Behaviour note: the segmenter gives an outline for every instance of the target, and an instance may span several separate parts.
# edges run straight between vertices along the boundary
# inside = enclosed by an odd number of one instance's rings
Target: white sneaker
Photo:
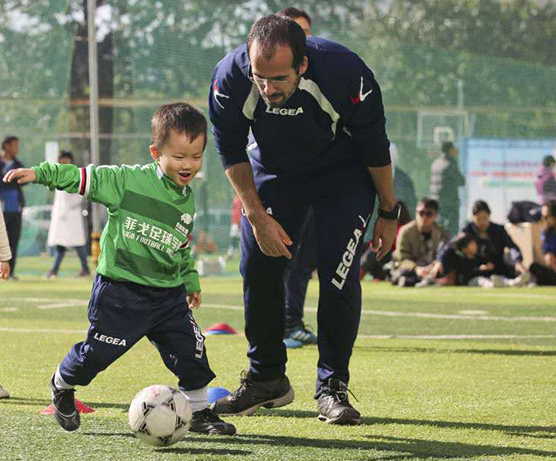
[[[9,392],[6,390],[0,385],[0,399],[9,398],[10,396]]]
[[[498,288],[507,286],[506,281],[506,280],[503,276],[497,275],[492,275],[490,278],[492,285],[494,288]]]
[[[532,274],[529,272],[528,272],[520,274],[518,277],[509,281],[508,285],[513,287],[517,287],[528,286],[532,281]]]

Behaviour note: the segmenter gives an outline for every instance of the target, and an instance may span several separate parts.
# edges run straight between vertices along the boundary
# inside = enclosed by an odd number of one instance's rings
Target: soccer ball
[[[169,446],[183,439],[189,428],[192,416],[192,412],[188,400],[182,392],[165,385],[152,385],[142,390],[134,397],[129,409],[129,423],[132,430],[140,440],[154,446]]]

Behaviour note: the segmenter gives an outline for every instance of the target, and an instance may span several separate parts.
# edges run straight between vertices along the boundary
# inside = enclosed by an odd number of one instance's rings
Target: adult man
[[[0,197],[3,203],[3,207],[4,215],[12,257],[10,261],[11,278],[16,280],[15,269],[17,253],[17,248],[21,233],[22,213],[25,202],[23,193],[20,185],[16,183],[8,184],[0,181]],[[9,170],[25,167],[16,158],[19,152],[19,139],[15,136],[6,136],[2,143],[2,154],[0,158],[0,178],[4,177]]]
[[[550,200],[543,205],[541,211],[543,220],[545,223],[545,228],[542,235],[542,250],[545,262],[544,266],[538,263],[533,263],[528,270],[536,277],[537,285],[543,285],[556,286],[556,200]]]
[[[393,192],[391,168],[381,94],[373,75],[358,56],[336,43],[313,37],[306,40],[303,30],[291,19],[270,15],[257,21],[250,31],[247,44],[229,53],[216,67],[209,97],[209,109],[216,144],[228,177],[243,204],[241,272],[243,276],[246,328],[250,367],[237,391],[215,403],[215,412],[222,414],[250,415],[263,405],[268,408],[286,405],[293,400],[294,392],[285,374],[286,350],[282,341],[284,330],[284,292],[283,273],[309,206],[314,209],[320,281],[317,397],[320,419],[330,423],[353,424],[360,422],[360,414],[348,402],[349,361],[360,318],[361,298],[359,267],[361,244],[376,192],[380,201],[380,215],[373,232],[374,245],[381,257],[391,248],[396,228],[397,207]],[[245,151],[250,128],[257,143],[249,159]]]
[[[317,264],[317,254],[314,215],[311,207],[308,212],[298,238],[298,250],[284,272],[285,293],[286,327],[284,337],[284,342],[287,348],[301,347],[306,344],[317,344],[317,336],[304,324],[304,307],[308,285]],[[312,35],[311,29],[312,21],[309,15],[303,10],[291,7],[281,10],[277,15],[291,18],[301,27],[307,37]]]
[[[450,239],[445,229],[436,222],[439,206],[436,200],[429,198],[423,198],[416,206],[415,219],[401,228],[396,241],[396,249],[393,254],[394,268],[392,272],[392,281],[402,286],[413,286],[424,281],[428,282],[434,278],[433,269],[439,246]]]
[[[431,197],[438,200],[441,211],[439,221],[446,230],[452,235],[458,234],[459,226],[459,214],[460,202],[458,189],[465,184],[465,179],[459,169],[457,158],[459,152],[452,142],[443,142],[441,150],[442,154],[431,164],[430,191]]]

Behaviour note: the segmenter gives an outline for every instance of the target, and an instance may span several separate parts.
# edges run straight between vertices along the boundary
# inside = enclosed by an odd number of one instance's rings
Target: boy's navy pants
[[[148,287],[130,282],[119,282],[97,274],[94,280],[88,311],[90,326],[85,341],[75,344],[59,366],[61,377],[70,385],[88,385],[98,373],[104,370],[125,353],[145,335],[158,350],[166,367],[178,377],[180,389],[187,391],[201,388],[207,385],[215,376],[209,365],[204,344],[204,338],[187,304],[185,287],[163,288]]]
[[[310,205],[314,211],[317,248],[317,266],[320,285],[318,308],[318,347],[319,353],[317,387],[317,397],[328,378],[333,377],[348,383],[349,379],[349,362],[359,326],[361,310],[361,288],[359,278],[361,250],[366,227],[373,208],[375,197],[374,185],[366,168],[360,165],[347,165],[321,173],[298,179],[279,177],[254,168],[254,176],[261,202],[269,214],[281,224],[295,244],[289,250],[295,250],[298,236]],[[285,324],[284,273],[288,260],[283,257],[268,257],[262,253],[257,243],[250,222],[242,217],[242,257],[240,267],[244,279],[245,331],[249,343],[248,354],[253,378],[258,381],[272,380],[284,375],[287,361],[286,350],[283,340]]]

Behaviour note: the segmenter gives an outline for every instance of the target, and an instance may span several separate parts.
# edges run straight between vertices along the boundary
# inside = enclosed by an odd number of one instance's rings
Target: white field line
[[[371,339],[412,339],[435,340],[449,340],[472,339],[539,339],[556,338],[556,335],[474,335],[469,335],[358,335],[358,338]],[[41,329],[19,328],[0,327],[0,332],[43,334],[86,334],[88,330],[56,329]],[[244,336],[243,333],[238,333],[238,336]]]
[[[439,319],[462,320],[500,321],[513,322],[556,322],[556,317],[528,317],[524,316],[518,317],[510,317],[479,315],[443,314],[438,314],[419,312],[384,311],[372,310],[363,310],[361,315],[375,316],[418,318]],[[39,306],[37,308],[48,309],[67,307],[73,307],[79,305],[85,305],[85,300],[66,300],[65,303],[54,304]],[[209,308],[232,310],[243,310],[242,306],[235,305],[215,304],[204,303],[202,307]],[[308,312],[317,312],[317,308],[304,308]],[[23,298],[23,300],[36,299],[34,298]],[[57,301],[65,301],[61,299]]]
[[[478,335],[470,334],[468,335],[358,335],[358,338],[375,339],[422,339],[445,340],[472,339],[539,339],[556,338],[556,335]]]
[[[500,289],[485,289],[471,292],[467,291],[461,294],[467,295],[471,295],[474,297],[516,298],[523,299],[548,299],[552,300],[556,303],[556,289],[554,295],[550,295],[530,293],[517,293],[511,289],[511,292],[501,292]],[[385,295],[394,297],[401,296],[415,296],[415,290],[407,289],[402,291],[394,291],[380,290],[372,291],[372,294],[381,295]],[[431,288],[423,288],[419,289],[419,292],[425,292],[430,293],[434,292],[436,296],[440,296],[453,298],[454,297],[453,293],[442,292],[438,288],[435,287]]]

